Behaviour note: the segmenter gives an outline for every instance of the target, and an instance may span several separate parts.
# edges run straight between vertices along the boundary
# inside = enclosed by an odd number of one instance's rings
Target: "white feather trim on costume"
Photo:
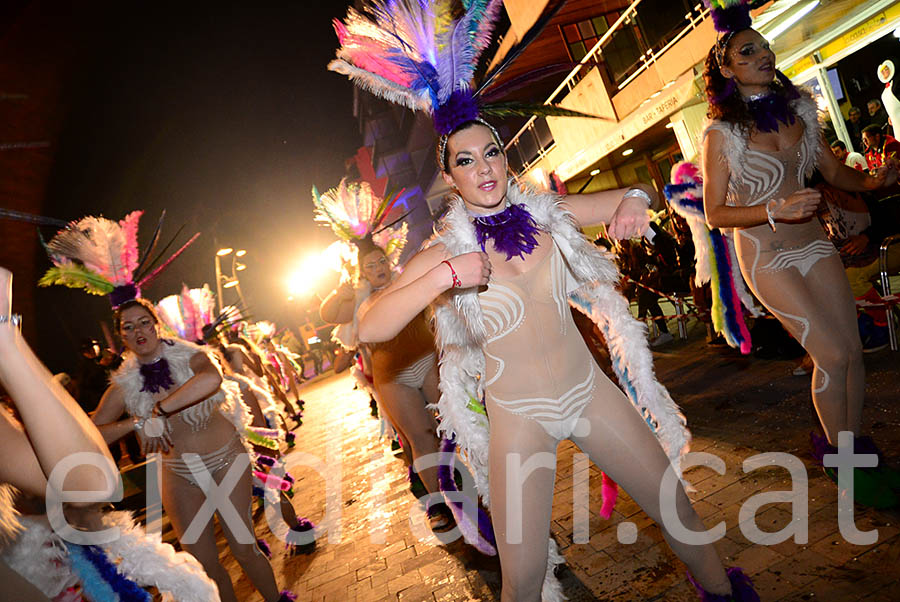
[[[366,281],[361,281],[355,289],[355,302],[352,322],[337,325],[332,331],[331,339],[341,345],[346,351],[353,351],[359,347],[358,326],[358,315],[361,304],[371,295],[372,291],[371,285]]]
[[[107,552],[111,561],[116,562],[119,570],[143,587],[154,586],[163,594],[165,599],[181,602],[216,602],[220,600],[217,587],[194,557],[186,552],[176,552],[172,546],[146,534],[142,527],[136,525],[128,512],[111,512],[103,514],[102,521],[105,527],[119,527],[121,536],[113,542],[103,546]]]
[[[240,417],[240,405],[246,411],[235,383],[230,390],[225,380],[219,392],[203,401],[178,412],[177,416],[196,430],[204,429],[213,411],[219,409],[235,426],[242,433],[244,428],[237,423],[244,419]],[[132,416],[147,418],[151,416],[156,400],[152,394],[142,391],[143,381],[139,371],[140,365],[134,353],[126,352],[123,364],[111,375],[111,381],[123,390],[127,412]],[[178,388],[195,375],[190,365],[191,358],[198,353],[205,354],[221,375],[221,369],[216,359],[203,347],[182,340],[168,339],[161,339],[161,354],[168,362],[174,384],[172,388]],[[238,405],[234,403],[235,391]]]
[[[20,519],[23,528],[16,539],[7,546],[0,555],[6,564],[48,597],[52,599],[67,589],[79,583],[79,579],[72,571],[68,562],[68,554],[63,540],[55,534],[46,522],[32,517],[24,516]]]
[[[555,574],[556,569],[565,562],[563,556],[559,553],[556,541],[551,537],[549,540],[548,561],[546,569],[545,576],[542,586],[541,597],[541,602],[561,602],[569,599],[563,593],[562,585]]]

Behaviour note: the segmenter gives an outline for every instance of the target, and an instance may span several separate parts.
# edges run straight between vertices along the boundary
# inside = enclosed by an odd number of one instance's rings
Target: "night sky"
[[[72,77],[66,116],[51,179],[46,213],[65,219],[100,213],[117,220],[133,209],[145,209],[141,240],[149,238],[160,211],[167,208],[166,235],[186,224],[182,239],[199,230],[203,236],[144,295],[154,300],[178,290],[182,281],[191,286],[214,285],[213,254],[218,247],[246,248],[248,269],[241,273],[242,287],[254,317],[293,323],[298,311],[288,303],[284,279],[299,260],[335,240],[329,230],[312,222],[311,185],[326,189],[337,184],[344,173],[344,163],[362,143],[352,111],[353,89],[348,79],[325,70],[337,46],[330,19],[345,15],[345,2],[266,1],[232,6],[189,2],[173,5],[144,2],[112,3],[91,22],[92,49]],[[43,307],[85,312],[84,320],[70,321],[63,326],[71,343],[88,333],[97,336],[97,321],[109,316],[105,299],[85,299],[80,292],[60,289],[41,292]],[[328,291],[324,282],[318,292]]]

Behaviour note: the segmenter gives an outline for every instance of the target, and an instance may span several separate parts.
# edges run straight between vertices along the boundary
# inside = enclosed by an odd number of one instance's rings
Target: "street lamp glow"
[[[289,294],[293,296],[300,296],[304,294],[309,294],[313,291],[316,284],[322,277],[328,266],[323,260],[321,253],[316,253],[305,258],[300,265],[287,279],[287,286]]]
[[[242,271],[246,269],[247,267],[245,264],[239,263],[235,266],[235,271]]]
[[[226,256],[233,252],[233,249],[229,247],[225,248],[223,248],[219,249],[216,253],[217,256],[222,257]]]
[[[631,155],[634,151],[633,149],[626,149],[622,154],[623,156],[627,156]]]
[[[232,288],[238,285],[238,280],[236,279],[229,279],[223,284],[223,288]]]
[[[240,258],[246,255],[247,251],[243,249],[239,250],[235,253],[236,257]]]

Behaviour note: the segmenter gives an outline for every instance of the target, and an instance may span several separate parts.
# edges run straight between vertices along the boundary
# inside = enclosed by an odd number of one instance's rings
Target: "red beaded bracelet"
[[[442,263],[446,264],[449,268],[451,272],[452,278],[452,288],[458,288],[462,286],[462,283],[454,269],[449,260],[443,260]]]

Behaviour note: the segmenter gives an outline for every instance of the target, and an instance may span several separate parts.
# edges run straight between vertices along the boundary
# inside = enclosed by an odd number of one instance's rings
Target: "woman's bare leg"
[[[539,602],[547,564],[553,492],[554,488],[557,444],[536,421],[509,412],[488,401],[487,408],[492,421],[489,445],[489,467],[490,509],[501,565],[502,581],[501,602]],[[526,475],[519,467],[527,467],[529,463],[541,465]]]
[[[179,476],[166,472],[162,479],[162,498],[163,506],[182,547],[196,558],[201,564],[209,577],[216,582],[222,602],[238,602],[229,575],[220,562],[215,535],[214,524],[212,520],[206,525],[195,542],[188,543],[182,540],[184,534],[206,499],[204,492]]]
[[[378,385],[379,400],[392,425],[399,431],[404,443],[408,445],[414,462],[421,456],[439,453],[439,442],[436,432],[436,422],[431,412],[425,408],[425,401],[419,390],[398,383],[388,383]],[[422,469],[418,472],[427,490],[431,493],[439,492],[436,467]]]
[[[589,456],[591,460],[621,486],[631,497],[660,527],[668,543],[677,556],[687,565],[695,579],[709,592],[724,594],[730,593],[730,584],[718,554],[712,544],[694,545],[680,541],[672,536],[665,526],[678,519],[690,531],[705,531],[701,520],[694,510],[681,484],[677,485],[674,508],[660,507],[660,486],[663,476],[670,467],[670,462],[652,431],[624,394],[606,376],[599,376],[592,400],[584,410],[581,417],[590,427],[587,435],[571,438]]]
[[[856,317],[855,305],[844,270],[837,255],[817,260],[804,277],[795,267],[772,273],[758,272],[754,292],[760,300],[804,347],[813,359],[812,397],[820,421],[830,444],[837,445],[837,432],[848,430],[859,435],[865,388],[865,373]]]
[[[252,482],[251,473],[248,467],[229,495],[232,505],[242,520],[242,526],[233,526],[218,516],[231,552],[253,585],[260,593],[266,602],[274,602],[280,597],[273,571],[268,559],[258,547],[252,519]],[[249,540],[242,543],[237,540],[234,527],[250,534]],[[221,478],[227,471],[223,469],[217,477]]]

